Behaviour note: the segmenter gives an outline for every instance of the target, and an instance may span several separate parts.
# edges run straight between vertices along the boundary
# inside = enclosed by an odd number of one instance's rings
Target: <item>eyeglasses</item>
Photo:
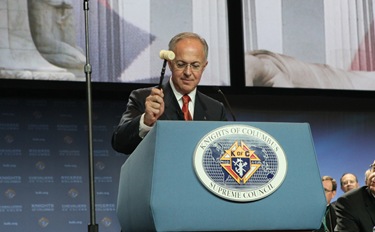
[[[188,67],[190,67],[192,71],[197,72],[202,70],[204,66],[198,62],[190,63],[186,63],[182,61],[176,61],[178,62],[174,62],[176,69],[182,71],[186,69]]]

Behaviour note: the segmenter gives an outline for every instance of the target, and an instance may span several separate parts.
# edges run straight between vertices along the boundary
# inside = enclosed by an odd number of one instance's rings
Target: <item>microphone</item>
[[[174,60],[175,56],[174,52],[169,50],[161,50],[159,54],[160,58],[166,60],[170,61]]]
[[[172,61],[175,57],[175,55],[173,51],[165,50],[161,50],[159,54],[159,57],[164,60],[161,72],[160,80],[159,81],[158,88],[161,89],[166,67],[167,61]]]
[[[226,104],[227,108],[228,108],[233,119],[233,121],[237,121],[235,116],[229,103],[225,95],[221,90],[219,87],[214,87],[214,88],[218,93],[222,95]]]

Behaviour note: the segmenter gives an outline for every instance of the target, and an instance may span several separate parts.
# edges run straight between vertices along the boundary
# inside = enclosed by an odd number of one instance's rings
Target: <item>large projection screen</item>
[[[67,0],[21,0],[17,1],[7,0],[0,0],[2,6],[0,10],[2,19],[0,29],[0,79],[15,79],[69,81],[85,81],[84,66],[86,62],[86,39],[89,38],[90,63],[92,68],[92,81],[96,82],[133,83],[157,83],[160,76],[163,62],[159,57],[160,50],[168,49],[168,42],[175,34],[185,31],[196,32],[206,39],[210,47],[208,60],[209,64],[205,70],[201,81],[201,85],[230,85],[229,68],[229,50],[227,1],[193,0],[176,1],[170,0],[114,0],[108,1],[96,0],[88,1],[88,10],[84,9],[85,1]],[[89,36],[85,36],[85,15],[86,11],[88,15]],[[171,75],[167,69],[166,76]]]
[[[375,90],[375,51],[374,0],[269,0],[265,1],[259,0],[242,0],[243,9],[245,70],[246,86],[260,86],[290,88],[342,89],[349,90]]]

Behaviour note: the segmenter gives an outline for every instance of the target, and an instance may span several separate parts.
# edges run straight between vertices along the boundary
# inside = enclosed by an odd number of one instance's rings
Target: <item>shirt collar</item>
[[[184,94],[179,93],[176,89],[172,80],[172,79],[171,77],[169,82],[173,92],[176,98],[179,102],[179,103],[182,102],[181,99],[183,95]],[[197,88],[196,88],[188,94],[191,100],[191,104],[192,102],[194,105],[196,94]]]

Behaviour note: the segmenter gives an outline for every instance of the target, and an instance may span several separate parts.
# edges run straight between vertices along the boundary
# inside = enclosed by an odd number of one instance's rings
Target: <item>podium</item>
[[[117,206],[117,215],[123,232],[128,231],[285,231],[289,230],[298,231],[311,230],[319,228],[326,208],[326,203],[309,124],[305,123],[223,122],[177,121],[159,121],[125,162],[121,168]],[[198,145],[206,135],[217,128],[246,126],[258,129],[266,133],[277,142],[284,151],[286,162],[285,176],[279,187],[270,194],[260,199],[242,202],[225,199],[212,192],[203,184],[196,172],[194,161]],[[206,140],[215,139],[213,135]]]

